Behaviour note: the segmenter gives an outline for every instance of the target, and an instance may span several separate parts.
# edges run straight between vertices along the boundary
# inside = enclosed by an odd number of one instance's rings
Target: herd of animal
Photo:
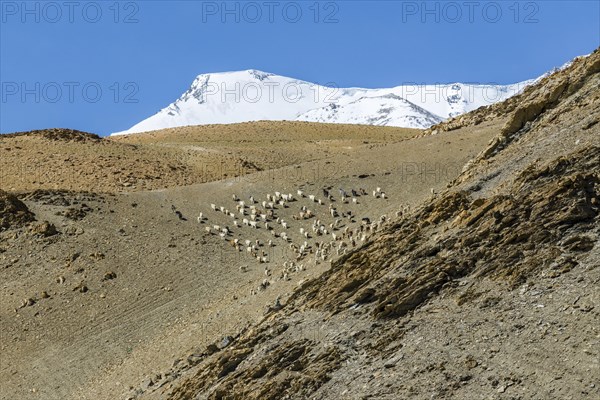
[[[307,265],[311,263],[317,264],[328,261],[334,256],[341,256],[351,249],[364,242],[388,220],[387,215],[382,215],[376,220],[372,221],[369,217],[358,215],[360,205],[369,200],[369,192],[361,188],[348,190],[338,189],[339,197],[334,197],[331,188],[323,188],[321,197],[298,189],[295,194],[276,191],[267,194],[262,198],[252,195],[242,199],[233,193],[229,205],[210,204],[210,211],[199,212],[197,222],[204,225],[205,234],[220,237],[231,250],[241,255],[239,270],[245,273],[249,268],[248,261],[263,264],[265,277],[256,289],[252,289],[251,294],[264,290],[271,284],[271,279],[290,280],[293,274],[305,270]],[[274,255],[279,253],[284,261],[276,276],[271,267]],[[373,199],[388,199],[387,194],[378,186],[371,193]],[[259,230],[263,230],[270,236],[258,235]],[[224,216],[228,222],[217,223]],[[403,209],[395,214],[399,215],[407,210]],[[287,216],[292,220],[283,219]]]

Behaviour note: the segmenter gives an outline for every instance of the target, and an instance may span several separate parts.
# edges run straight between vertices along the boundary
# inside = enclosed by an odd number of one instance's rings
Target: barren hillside
[[[142,398],[275,399],[332,399],[465,398],[592,399],[600,396],[599,333],[600,254],[597,246],[599,234],[600,176],[600,51],[549,77],[507,106],[506,122],[489,145],[445,192],[427,202],[409,216],[389,223],[375,238],[332,263],[332,268],[294,293],[281,310],[266,316],[262,323],[242,331],[229,346],[213,352],[210,347],[169,371],[172,382],[138,392]]]
[[[161,189],[225,179],[326,158],[342,154],[352,154],[359,150],[390,143],[396,143],[412,137],[419,131],[410,129],[296,122],[258,122],[252,123],[175,128],[147,133],[107,138],[68,129],[52,129],[4,135],[0,136],[0,187],[12,191],[29,191],[37,189],[87,191],[110,193]]]
[[[596,399],[600,394],[599,332],[600,234],[600,54],[599,50],[504,103],[478,110],[426,132],[393,128],[273,122],[181,128],[108,139],[61,128],[0,136],[2,179],[0,183],[0,399],[274,399]]]
[[[189,128],[189,132],[157,132],[109,140],[78,132],[54,130],[9,136],[2,139],[14,159],[5,165],[13,168],[19,160],[39,160],[48,155],[39,165],[41,176],[60,176],[62,180],[31,180],[31,175],[11,175],[4,205],[0,207],[3,226],[0,236],[0,277],[3,282],[0,315],[2,327],[2,395],[9,400],[38,396],[45,399],[124,398],[151,374],[169,369],[175,359],[260,320],[267,305],[288,297],[300,283],[325,271],[339,250],[332,248],[325,260],[314,261],[315,245],[332,242],[331,233],[317,237],[311,226],[318,219],[327,230],[359,229],[363,216],[375,221],[383,214],[393,215],[398,211],[417,204],[429,196],[431,187],[438,191],[458,175],[463,165],[482,150],[494,133],[493,123],[486,129],[454,135],[413,139],[415,132],[385,128],[258,123],[249,125]],[[205,177],[188,174],[188,169],[171,170],[168,166],[192,145],[215,151],[216,158],[197,157],[215,172],[215,179],[222,178],[222,156],[246,154],[264,170],[205,183],[185,184]],[[276,217],[288,222],[287,239],[275,238],[262,223],[256,230],[242,224],[242,218],[249,218],[250,195],[258,206],[277,190],[298,197],[288,205],[275,207]],[[154,166],[158,177],[150,182],[157,190],[142,190],[145,184],[118,185],[124,176],[138,177]],[[210,208],[211,202],[237,213],[232,194],[246,201],[245,214],[234,219]],[[258,251],[267,253],[267,264],[260,263],[245,249],[245,240],[262,243]],[[327,211],[330,204],[337,207],[340,215],[351,211],[355,216],[330,229],[335,220]],[[368,194],[341,202],[338,188],[368,190]],[[265,264],[271,271],[268,290],[255,291],[265,278]],[[307,241],[305,260],[298,261],[292,246],[301,247]],[[302,221],[295,219],[304,206],[316,216]],[[214,225],[231,229],[226,241],[220,238]],[[279,236],[285,229],[272,218],[270,226]],[[387,197],[375,199],[370,193],[380,186]],[[282,280],[283,263],[297,262]],[[321,189],[330,187],[334,202],[325,199]],[[230,247],[233,239],[244,245],[243,253]],[[112,160],[106,166],[113,175],[103,173],[100,160]],[[307,194],[317,195],[322,204],[311,201]],[[303,238],[300,229],[310,232],[310,238]],[[201,224],[197,220],[200,211],[205,215]],[[296,190],[303,190],[307,195],[299,198]]]

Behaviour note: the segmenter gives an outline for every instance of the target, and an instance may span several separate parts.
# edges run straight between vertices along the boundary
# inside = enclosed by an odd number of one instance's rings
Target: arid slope
[[[56,190],[89,191],[109,193],[151,190],[215,181],[337,156],[391,143],[396,143],[415,136],[419,131],[410,129],[296,122],[258,122],[252,123],[175,128],[147,133],[106,138],[68,129],[51,129],[5,135],[0,135],[0,188],[11,191],[29,191],[41,189]]]
[[[407,216],[392,222],[369,242],[332,263],[332,268],[294,293],[281,310],[266,316],[261,323],[243,331],[224,350],[199,352],[164,375],[163,382],[137,391],[137,397],[180,399],[338,399],[459,398],[595,399],[600,395],[599,318],[600,253],[598,248],[600,191],[600,50],[588,57],[576,60],[572,66],[549,77],[510,102],[496,136],[448,189]],[[452,131],[458,134],[471,124]]]
[[[331,234],[303,239],[298,229],[309,230],[317,218],[328,228],[337,219],[330,216],[327,205],[332,204],[342,213],[352,211],[356,217],[340,224],[338,235],[347,227],[357,229],[365,216],[376,222],[384,214],[391,216],[405,207],[415,206],[458,176],[463,165],[482,151],[497,129],[496,121],[477,131],[413,139],[415,131],[368,127],[351,127],[311,124],[261,123],[232,126],[188,128],[181,132],[139,134],[114,140],[74,131],[51,130],[1,137],[3,154],[12,154],[5,165],[38,168],[40,179],[10,171],[6,195],[0,194],[0,278],[2,285],[0,297],[2,399],[108,399],[125,398],[139,386],[191,352],[258,322],[266,309],[279,296],[284,302],[299,284],[328,270],[331,257],[316,265],[313,254],[304,261],[304,269],[281,279],[282,264],[297,259],[288,243],[277,237],[271,249],[264,245],[273,237],[262,225],[257,229],[233,226],[231,218],[210,209],[211,202],[235,211],[234,194],[248,202],[253,195],[260,205],[269,192],[297,193],[298,188],[322,198],[322,188],[330,187],[336,201],[320,205],[304,197],[274,211],[289,224],[288,235],[296,246],[332,241]],[[182,159],[183,169],[173,168],[183,152],[206,154],[194,146],[216,152],[216,158],[201,156],[191,159],[206,163],[216,179],[224,177],[221,161],[244,154],[263,171],[247,171],[241,176],[201,183],[207,175],[193,175],[194,162]],[[268,254],[271,285],[266,290],[251,294],[265,278],[264,267],[248,253],[233,250],[230,240],[259,240]],[[366,188],[368,195],[343,205],[338,192],[338,188]],[[294,219],[303,206],[311,209],[316,216],[303,222]],[[232,234],[223,242],[212,226],[229,226]],[[375,199],[370,193],[380,186],[388,197]],[[196,221],[200,211],[206,217],[201,225]],[[157,177],[140,183],[145,173]],[[272,221],[280,234],[283,228]],[[157,190],[141,190],[148,186]]]
[[[0,195],[0,377],[1,399],[283,399],[513,398],[542,399],[593,399],[599,396],[599,255],[600,52],[595,52],[486,114],[485,108],[436,128],[437,134],[385,128],[266,122],[228,126],[190,127],[110,139],[70,130],[44,130],[1,137],[3,178]],[[330,188],[334,198],[320,205],[305,196],[275,208],[275,214],[289,223],[287,230],[273,219],[277,238],[265,227],[234,226],[231,217],[210,208],[211,203],[235,211],[234,195],[261,208],[267,194],[304,192],[322,198],[322,188]],[[347,229],[364,232],[363,217],[375,222],[385,215],[389,221],[374,228],[361,240],[341,251],[338,236]],[[267,254],[267,268],[249,252],[234,250],[235,241],[254,243]],[[354,201],[342,202],[338,188],[368,190]],[[333,247],[329,258],[319,263],[314,252],[320,242]],[[310,228],[317,219],[332,232],[318,236]],[[304,206],[316,215],[306,220],[296,219]],[[285,276],[284,263],[303,264]],[[297,249],[306,239],[308,251],[298,259]],[[214,226],[231,228],[223,240]],[[379,186],[387,198],[370,195]],[[335,207],[340,215],[332,218],[328,207]]]

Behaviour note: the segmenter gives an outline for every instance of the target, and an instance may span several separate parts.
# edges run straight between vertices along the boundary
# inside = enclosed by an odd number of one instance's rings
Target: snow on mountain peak
[[[364,96],[343,105],[334,103],[326,107],[314,109],[300,115],[297,119],[303,121],[334,123],[341,123],[362,124],[384,126],[399,126],[413,128],[425,128],[440,122],[444,119],[424,109],[393,93],[388,93],[380,96]]]
[[[252,69],[253,70],[247,70],[248,73],[254,77],[254,79],[261,81],[263,81],[269,77],[272,76],[274,76],[274,74],[261,71]]]
[[[248,70],[201,74],[197,76],[188,89],[175,101],[154,115],[144,120],[127,130],[115,134],[126,134],[189,125],[224,124],[264,120],[296,120],[329,123],[347,123],[420,128],[427,128],[446,119],[505,99],[520,92],[533,80],[510,85],[478,85],[459,83],[436,85],[424,85],[412,84],[383,89],[338,88],[333,85],[321,85],[253,69]]]

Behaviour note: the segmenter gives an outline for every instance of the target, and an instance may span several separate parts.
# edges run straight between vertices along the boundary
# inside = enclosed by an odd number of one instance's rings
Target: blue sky
[[[0,129],[2,133],[52,127],[68,127],[104,135],[126,129],[161,109],[180,96],[197,74],[253,68],[323,84],[332,82],[339,87],[389,87],[409,83],[512,83],[535,77],[579,55],[590,53],[600,45],[600,1],[322,1],[203,2],[199,1],[49,1],[1,1],[0,36],[0,79],[2,86],[0,105]]]

